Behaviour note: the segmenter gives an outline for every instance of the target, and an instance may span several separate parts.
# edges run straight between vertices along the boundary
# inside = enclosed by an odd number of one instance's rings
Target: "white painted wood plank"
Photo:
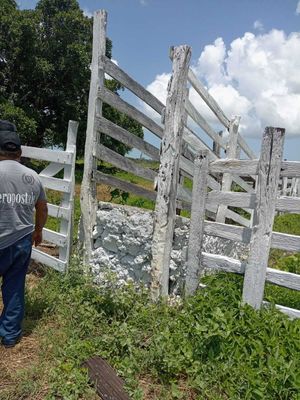
[[[229,128],[230,121],[226,116],[218,104],[215,100],[209,93],[202,84],[197,78],[193,71],[192,72],[191,67],[188,72],[188,80],[192,86],[216,116],[223,125],[227,128]]]
[[[276,201],[276,210],[279,211],[287,211],[293,213],[300,213],[300,198],[298,197],[293,197],[285,196],[287,197],[280,196]]]
[[[215,236],[227,239],[245,243],[246,244],[250,243],[251,235],[252,232],[250,228],[232,225],[221,223],[206,221],[204,229],[204,233],[208,235]]]
[[[225,128],[229,129],[230,124],[230,120],[226,116],[219,105],[202,84],[197,78],[191,69],[189,68],[188,79],[192,86],[195,90],[200,96],[219,120],[224,126]],[[238,143],[246,155],[251,159],[256,158],[255,154],[246,142],[244,138],[240,135],[238,135]]]
[[[185,294],[187,296],[194,294],[199,284],[200,277],[204,269],[201,263],[201,256],[203,240],[204,226],[207,192],[208,160],[209,155],[207,150],[202,150],[195,159],[194,163],[195,169],[193,182],[192,201],[190,224],[189,232],[188,249],[186,267]]]
[[[104,102],[115,108],[120,112],[124,113],[138,122],[146,128],[157,136],[157,137],[162,138],[163,132],[163,128],[161,127],[149,117],[139,110],[122,99],[116,94],[112,92],[107,88],[103,87],[104,88],[99,89],[98,94],[99,98]]]
[[[290,308],[285,306],[279,305],[276,304],[275,307],[276,308],[280,311],[287,315],[292,319],[300,318],[300,310]],[[263,303],[264,306],[270,306],[270,303],[265,301]]]
[[[232,192],[212,191],[208,193],[208,200],[209,204],[213,205],[217,205],[221,204],[225,206],[231,206],[238,207],[246,209],[254,209],[256,204],[256,197],[255,193]],[[219,220],[215,222],[220,222]]]
[[[36,261],[48,266],[49,266],[60,272],[65,272],[66,268],[67,267],[66,262],[60,260],[43,252],[36,248],[33,248],[31,258]]]
[[[246,263],[232,258],[220,255],[211,254],[204,252],[202,254],[202,262],[205,268],[207,268],[219,271],[230,272],[234,273],[243,274],[245,270]]]
[[[283,250],[288,251],[300,252],[300,236],[293,235],[275,232],[273,232],[272,235],[271,247]]]
[[[65,151],[56,150],[26,146],[22,146],[22,157],[24,157],[36,159],[46,161],[54,162],[62,164],[71,164],[72,162],[73,154],[69,152]]]
[[[159,161],[159,150],[154,146],[142,139],[133,134],[121,127],[108,120],[103,117],[96,118],[97,128],[100,132],[105,134],[123,143],[132,148],[138,149],[144,154],[148,155],[150,157],[154,160]]]
[[[98,184],[99,183],[100,183],[112,186],[120,189],[126,192],[132,193],[138,196],[140,196],[148,199],[154,201],[156,200],[156,192],[145,189],[129,182],[124,181],[120,179],[110,175],[107,175],[99,171],[95,171],[95,178]]]
[[[169,83],[165,114],[165,122],[164,133],[162,141],[160,167],[158,177],[158,187],[155,211],[154,216],[154,228],[152,244],[152,260],[151,264],[152,272],[151,294],[154,299],[158,299],[159,295],[167,296],[169,289],[169,269],[176,213],[176,198],[179,174],[179,160],[185,119],[184,108],[186,97],[188,67],[191,55],[191,49],[187,46],[175,47],[173,54],[173,66],[172,77]]]
[[[267,267],[266,279],[268,282],[284,287],[295,290],[300,291],[300,275],[284,271],[268,268]]]
[[[110,58],[105,57],[104,59],[105,69],[106,73],[107,73],[127,88],[147,104],[160,114],[162,114],[162,112],[165,107],[165,105],[158,100],[153,94],[148,91],[141,85],[133,79],[125,72],[118,66],[109,59]]]
[[[209,221],[206,221],[204,231],[206,235],[216,236],[248,244],[250,243],[251,235],[252,233],[250,228],[225,224],[218,223]],[[300,236],[286,234],[282,233],[274,232],[273,231],[271,241],[271,247],[287,251],[296,252],[300,252]]]
[[[264,133],[259,164],[259,171],[257,183],[257,207],[255,210],[253,220],[253,232],[250,244],[250,252],[247,267],[245,273],[243,293],[243,301],[256,309],[260,308],[262,302],[264,291],[264,286],[271,242],[272,229],[275,213],[276,198],[282,159],[284,138],[284,129],[270,127],[266,129]]]
[[[281,167],[281,171],[280,176],[285,177],[300,177],[300,162],[298,161],[283,161]]]
[[[97,158],[109,163],[123,170],[134,174],[135,175],[142,177],[153,182],[157,175],[156,172],[148,168],[143,167],[131,160],[123,156],[104,146],[105,145],[98,144],[94,152],[94,154]]]
[[[67,241],[67,236],[57,232],[44,228],[43,231],[43,239],[54,244],[58,246],[63,247],[66,245]]]
[[[71,181],[69,193],[64,193],[61,203],[61,207],[65,207],[70,209],[70,215],[69,219],[62,219],[60,223],[60,234],[64,235],[67,239],[65,245],[59,248],[59,258],[64,261],[66,261],[68,266],[71,255],[73,238],[74,207],[75,183],[75,171],[76,149],[76,143],[78,127],[78,122],[73,121],[69,121],[68,127],[67,142],[66,150],[73,153],[73,160],[72,164],[65,167],[64,170],[64,179]]]
[[[56,178],[45,176],[41,174],[39,176],[42,183],[44,187],[49,189],[56,190],[62,192],[69,193],[71,189],[71,181],[63,179]]]
[[[58,173],[63,169],[64,169],[65,165],[66,164],[54,163],[53,162],[51,163],[43,169],[43,170],[39,173],[45,176],[53,177],[54,176]]]
[[[48,209],[48,215],[53,217],[56,218],[62,218],[68,220],[70,219],[71,215],[71,209],[69,208],[64,207],[51,204],[47,203]]]
[[[259,160],[247,160],[227,159],[219,159],[210,163],[209,168],[210,173],[227,173],[236,174],[242,176],[257,175],[258,171],[258,164]]]
[[[283,177],[282,180],[282,194],[283,196],[287,196],[287,191],[288,181],[288,177]]]
[[[217,143],[224,149],[226,149],[226,144],[225,142],[213,129],[201,115],[197,110],[193,104],[187,99],[185,107],[188,114],[199,126],[203,131],[207,133],[207,135]]]

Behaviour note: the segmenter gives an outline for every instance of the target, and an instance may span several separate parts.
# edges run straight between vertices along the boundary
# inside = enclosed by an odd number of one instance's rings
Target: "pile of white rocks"
[[[96,281],[101,282],[108,270],[113,273],[120,284],[130,281],[139,282],[149,285],[151,280],[151,251],[153,227],[153,211],[101,202],[98,208],[96,226],[93,233],[94,245],[91,262],[91,269]],[[185,263],[187,254],[189,223],[189,219],[177,216],[170,266],[170,284],[172,293],[178,293],[183,285],[185,273]],[[242,259],[247,251],[245,245],[225,239],[205,235],[203,247],[204,252],[225,255],[233,258]]]

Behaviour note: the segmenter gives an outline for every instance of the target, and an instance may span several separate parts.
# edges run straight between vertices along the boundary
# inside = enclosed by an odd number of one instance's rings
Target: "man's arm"
[[[38,246],[42,241],[42,230],[47,220],[48,214],[47,200],[38,200],[36,204],[35,205],[36,210],[35,221],[35,229],[33,233],[32,241],[35,246]]]

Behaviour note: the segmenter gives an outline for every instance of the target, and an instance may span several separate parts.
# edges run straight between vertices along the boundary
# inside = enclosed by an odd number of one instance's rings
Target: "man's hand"
[[[42,230],[46,222],[48,214],[47,202],[45,200],[37,201],[37,202],[35,206],[36,210],[35,221],[35,229],[33,233],[32,239],[32,243],[36,246],[38,246],[42,241]]]
[[[38,231],[36,229],[33,233],[32,238],[32,244],[36,246],[37,246],[41,243],[43,238],[42,237],[42,231]]]

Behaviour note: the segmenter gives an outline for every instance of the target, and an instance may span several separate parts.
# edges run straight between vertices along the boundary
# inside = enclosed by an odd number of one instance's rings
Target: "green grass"
[[[222,274],[206,277],[207,288],[180,304],[170,306],[163,300],[153,305],[145,288],[137,290],[130,286],[117,289],[112,280],[109,287],[101,286],[95,287],[89,277],[83,275],[80,265],[73,265],[68,276],[49,271],[36,288],[27,293],[27,319],[38,320],[36,331],[41,340],[41,349],[38,364],[33,365],[20,375],[16,386],[5,392],[6,400],[27,398],[29,391],[33,399],[43,386],[48,387],[46,399],[94,399],[93,392],[88,384],[86,371],[81,367],[83,362],[91,356],[98,355],[106,359],[124,379],[131,398],[137,400],[143,399],[141,384],[145,379],[153,389],[152,399],[168,400],[172,399],[245,400],[271,399],[294,400],[299,399],[300,381],[300,349],[299,345],[300,321],[292,321],[272,307],[258,312],[248,307],[241,307],[242,278],[231,274]],[[285,296],[291,295],[286,291]],[[274,301],[281,300],[274,297]]]
[[[283,214],[276,217],[274,222],[273,229],[274,231],[279,232],[292,234],[296,235],[300,235],[300,214]]]
[[[282,250],[276,249],[271,249],[270,254],[269,263],[270,267],[282,270],[289,272],[300,274],[300,252],[296,253],[288,252]],[[274,221],[273,230],[277,232],[286,233],[300,236],[300,214],[281,214],[283,215],[276,216]]]

